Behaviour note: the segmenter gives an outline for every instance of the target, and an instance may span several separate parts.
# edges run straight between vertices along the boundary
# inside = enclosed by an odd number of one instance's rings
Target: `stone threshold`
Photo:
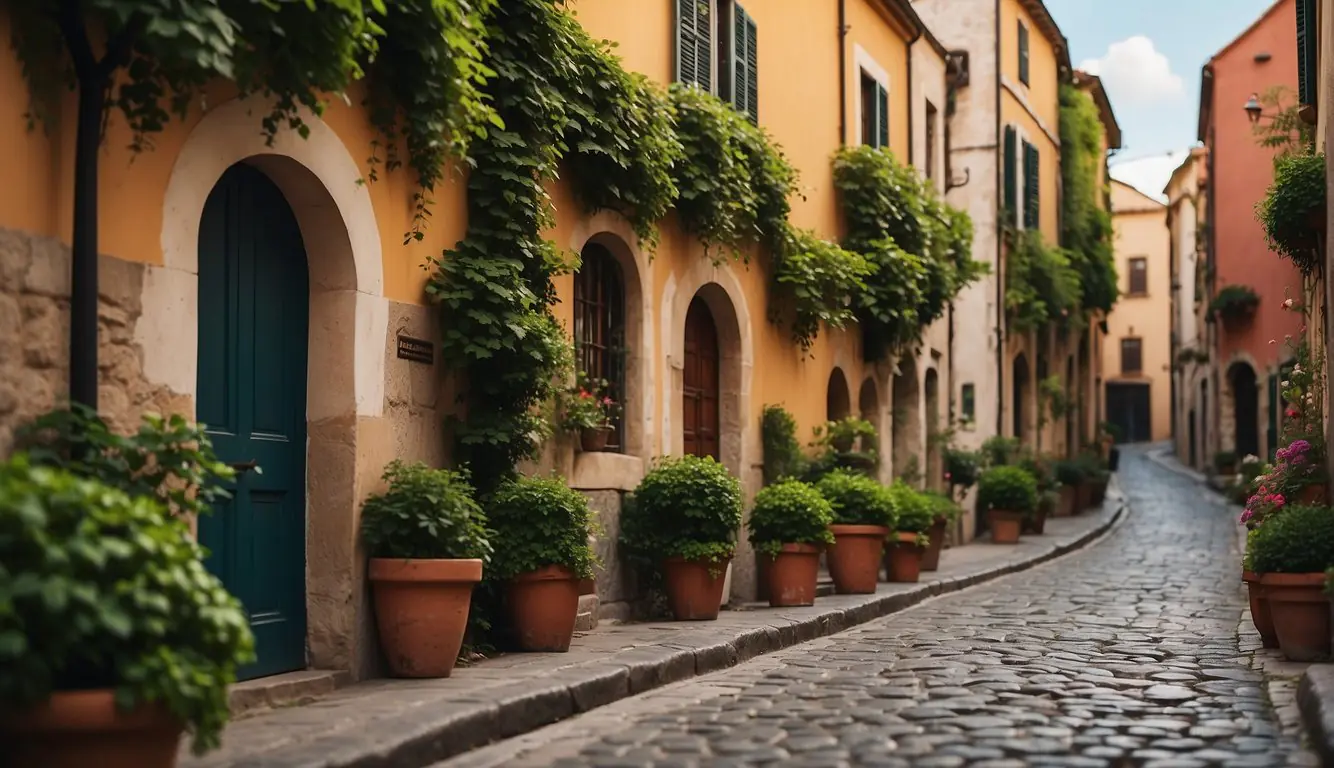
[[[319,697],[327,695],[349,682],[348,673],[328,670],[302,670],[240,682],[231,686],[228,692],[228,704],[233,719],[253,715],[262,710],[310,703]]]
[[[1075,517],[1050,519],[1044,536],[1025,536],[1018,545],[1001,546],[978,542],[945,550],[937,572],[926,572],[919,584],[880,584],[875,594],[826,596],[813,607],[774,609],[756,603],[725,612],[714,622],[662,622],[609,625],[578,635],[567,654],[508,654],[455,670],[451,678],[436,680],[372,680],[350,685],[305,705],[267,710],[231,723],[224,734],[222,748],[200,758],[182,748],[181,768],[252,765],[274,768],[406,768],[424,766],[500,740],[511,738],[651,689],[730,667],[755,657],[838,632],[911,607],[931,598],[1034,567],[1090,544],[1108,532],[1127,511],[1114,479],[1104,506]]]

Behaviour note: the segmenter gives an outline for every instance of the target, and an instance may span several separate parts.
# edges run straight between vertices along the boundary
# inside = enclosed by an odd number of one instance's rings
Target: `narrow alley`
[[[768,763],[799,766],[1176,766],[1210,765],[1255,766],[1316,764],[1276,724],[1261,675],[1251,670],[1237,635],[1245,600],[1237,576],[1237,529],[1232,512],[1189,479],[1163,468],[1140,451],[1125,451],[1120,476],[1132,513],[1101,542],[1044,566],[941,598],[851,631],[795,647],[719,673],[667,687],[442,764],[446,766],[716,766]]]

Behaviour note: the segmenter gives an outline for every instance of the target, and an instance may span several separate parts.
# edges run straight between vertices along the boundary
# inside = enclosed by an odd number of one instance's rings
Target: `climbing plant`
[[[1065,251],[1047,244],[1038,230],[1010,230],[1005,234],[1009,247],[1005,280],[1005,302],[1012,329],[1022,331],[1036,330],[1049,323],[1070,317],[1079,310],[1081,298],[1080,274],[1072,265]]]
[[[971,260],[972,225],[966,214],[945,204],[930,184],[916,169],[899,163],[890,151],[863,146],[841,149],[834,159],[834,177],[846,225],[845,248],[863,255],[872,267],[853,304],[863,335],[867,355],[872,359],[916,342],[924,328],[939,317],[959,290],[985,273],[987,265]]]
[[[1326,222],[1326,177],[1325,154],[1290,154],[1276,160],[1274,179],[1265,196],[1256,206],[1257,216],[1265,231],[1269,248],[1290,261],[1307,277],[1316,274],[1323,268],[1324,253],[1320,245],[1324,238]]]
[[[1077,273],[1082,291],[1081,315],[1096,311],[1110,312],[1118,296],[1118,284],[1112,242],[1113,229],[1109,207],[1106,203],[1108,188],[1097,181],[1103,177],[1105,154],[1102,140],[1103,130],[1096,105],[1089,94],[1071,85],[1062,85],[1060,92],[1060,121],[1062,189],[1062,226],[1061,241],[1071,268]]]
[[[810,348],[822,325],[840,329],[855,318],[852,303],[859,292],[866,289],[865,279],[873,269],[864,256],[822,239],[810,231],[791,228],[776,259],[774,277],[776,298],[787,300],[792,316],[790,325],[793,337],[805,350]]]

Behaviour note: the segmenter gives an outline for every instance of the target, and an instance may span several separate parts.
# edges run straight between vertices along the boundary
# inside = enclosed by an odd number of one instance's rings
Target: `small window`
[[[925,117],[926,163],[925,172],[926,178],[934,178],[936,165],[937,117],[937,109],[930,101],[926,102]]]
[[[966,421],[973,421],[975,418],[975,385],[971,383],[964,383],[961,389],[961,411],[962,419]]]
[[[1129,295],[1134,296],[1146,296],[1148,292],[1147,287],[1147,258],[1143,257],[1137,257],[1129,259]]]
[[[1030,56],[1029,45],[1029,30],[1023,22],[1019,20],[1017,29],[1018,37],[1018,65],[1020,82],[1026,86],[1030,84],[1030,71],[1029,60]]]
[[[624,404],[626,351],[625,346],[625,311],[624,282],[620,266],[607,248],[592,242],[581,252],[581,265],[574,277],[574,336],[578,368],[592,379],[607,381],[607,394],[618,403]],[[620,449],[624,446],[623,419],[618,416],[613,423],[614,429],[607,445],[613,449]]]
[[[860,79],[860,94],[862,141],[863,145],[881,148],[886,147],[889,141],[888,120],[888,91],[884,86],[863,69]]]
[[[677,81],[688,84],[694,84],[726,101],[758,124],[758,54],[757,25],[737,0],[676,0],[677,21],[676,30],[676,53]]]
[[[1126,338],[1121,340],[1121,373],[1125,375],[1140,374],[1142,370],[1142,351],[1141,338]]]

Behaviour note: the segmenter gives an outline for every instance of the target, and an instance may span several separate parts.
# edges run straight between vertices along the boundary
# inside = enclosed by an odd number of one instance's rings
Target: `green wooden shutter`
[[[712,27],[709,0],[677,0],[676,50],[677,56],[677,80],[682,83],[696,84],[705,91],[712,91]]]
[[[1298,69],[1298,86],[1300,103],[1304,105],[1315,105],[1317,101],[1318,74],[1317,59],[1318,44],[1316,4],[1315,0],[1298,0],[1296,10]]]
[[[1023,145],[1023,156],[1025,185],[1023,222],[1026,229],[1038,229],[1040,225],[1040,159],[1037,147],[1025,141]]]
[[[1018,200],[1017,196],[1016,149],[1017,136],[1014,126],[1005,126],[1004,130],[1003,151],[1003,194],[1004,218],[1012,225],[1017,225]]]
[[[748,115],[753,123],[758,123],[758,65],[757,27],[754,21],[739,4],[733,4],[733,42],[731,66],[732,102],[736,109]]]
[[[1029,32],[1026,26],[1021,21],[1016,23],[1018,24],[1018,35],[1019,79],[1025,85],[1029,84],[1030,77],[1029,54]]]
[[[877,84],[876,89],[876,113],[877,147],[884,148],[889,147],[889,108],[888,91],[883,85]]]

